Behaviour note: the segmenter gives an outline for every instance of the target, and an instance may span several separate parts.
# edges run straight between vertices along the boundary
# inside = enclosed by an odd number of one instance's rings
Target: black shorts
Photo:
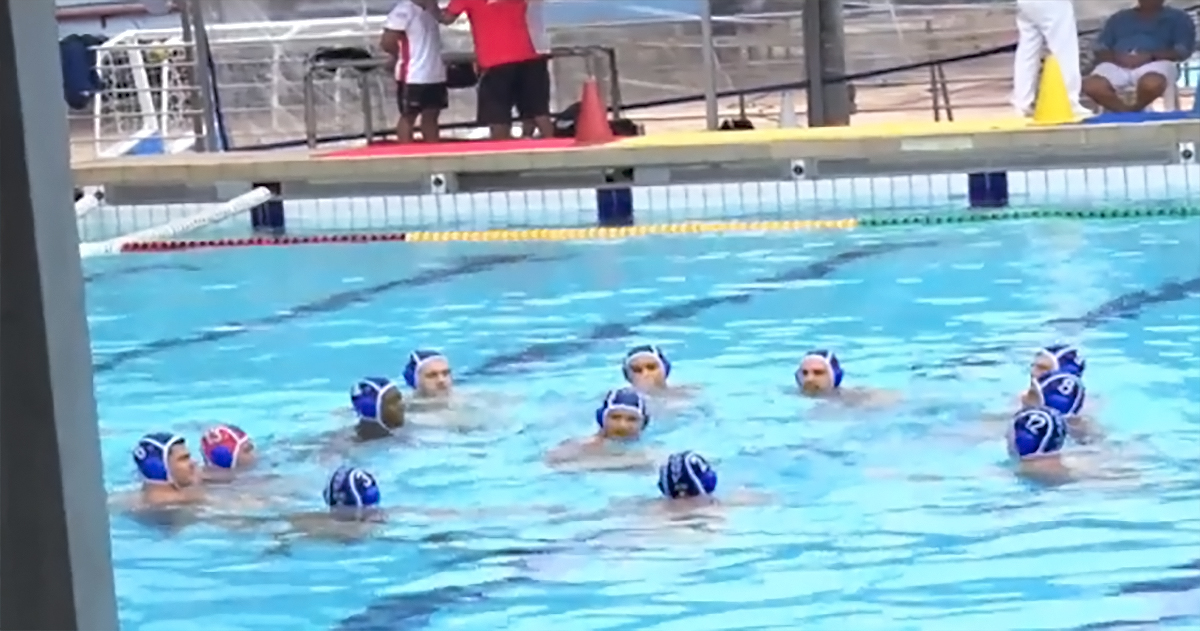
[[[414,116],[422,112],[445,110],[448,106],[448,90],[445,83],[429,84],[413,84],[397,83],[397,100],[399,111],[402,116]]]
[[[478,123],[488,125],[510,124],[513,120],[512,111],[517,110],[519,121],[550,114],[550,78],[548,61],[545,57],[532,60],[504,64],[483,70],[478,87]]]

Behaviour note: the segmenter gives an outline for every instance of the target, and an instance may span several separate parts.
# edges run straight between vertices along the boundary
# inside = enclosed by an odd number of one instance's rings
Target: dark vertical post
[[[846,81],[829,82],[846,75],[844,12],[842,0],[804,0],[802,12],[805,68],[809,87],[807,91],[808,123],[810,127],[841,125],[848,125],[850,116],[850,90]]]
[[[822,70],[825,81],[824,95],[824,125],[829,126],[844,126],[850,124],[850,85],[840,78],[847,75],[844,6],[843,0],[821,0],[820,26],[821,44],[823,49]],[[839,79],[835,83],[830,79]]]
[[[115,631],[118,627],[112,572],[107,506],[102,471],[77,231],[72,211],[66,111],[62,93],[54,2],[0,0],[0,142],[6,162],[0,172],[0,630]]]

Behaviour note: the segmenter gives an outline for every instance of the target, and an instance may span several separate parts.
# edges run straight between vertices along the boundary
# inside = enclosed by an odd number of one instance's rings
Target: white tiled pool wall
[[[969,208],[967,174],[943,174],[738,183],[632,187],[634,213],[639,224],[745,218],[784,219],[850,217],[898,211],[944,212]],[[592,189],[568,189],[284,201],[289,232],[355,232],[445,229],[470,230],[506,227],[551,227],[595,224],[597,196]],[[1200,163],[1179,165],[1021,171],[1008,172],[1009,202],[1013,208],[1111,207],[1122,208],[1166,204],[1200,206]],[[100,206],[79,220],[80,240],[96,241],[163,224],[204,210],[209,205],[191,204]],[[249,232],[248,213],[230,219],[222,228],[235,229],[242,223]]]

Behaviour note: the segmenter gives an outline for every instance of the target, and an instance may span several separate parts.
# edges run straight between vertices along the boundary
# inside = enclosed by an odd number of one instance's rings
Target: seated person
[[[200,445],[204,463],[204,480],[209,481],[230,481],[237,471],[250,468],[256,462],[256,448],[250,436],[238,426],[222,424],[211,428],[202,436]]]
[[[385,378],[370,377],[359,381],[351,391],[350,396],[352,405],[358,420],[355,430],[356,438],[360,441],[369,441],[392,436],[392,432],[402,427],[405,423],[405,413],[402,396],[395,383]]]
[[[623,446],[638,441],[650,421],[645,399],[641,393],[632,388],[621,388],[607,393],[602,403],[595,411],[595,421],[599,430],[588,438],[568,440],[552,449],[546,456],[546,463],[552,466],[560,466],[570,463],[585,464],[592,469],[624,469],[654,466],[650,455],[640,451],[626,451]]]
[[[1111,112],[1140,112],[1161,96],[1167,88],[1177,82],[1177,63],[1190,57],[1196,46],[1196,27],[1186,12],[1164,5],[1164,0],[1138,0],[1137,7],[1124,9],[1109,17],[1096,43],[1096,58],[1099,62],[1090,76],[1084,78],[1083,91],[1100,106]],[[1120,93],[1135,90],[1134,102],[1126,103]]]

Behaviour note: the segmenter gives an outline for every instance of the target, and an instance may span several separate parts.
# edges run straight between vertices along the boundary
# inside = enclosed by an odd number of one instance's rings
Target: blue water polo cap
[[[839,388],[844,380],[844,373],[839,360],[835,353],[829,350],[823,349],[817,349],[807,352],[801,360],[801,367],[797,368],[796,379],[797,383],[801,382],[802,377],[801,373],[803,361],[811,357],[816,357],[823,361],[832,377],[834,388]]]
[[[672,499],[710,495],[715,491],[717,484],[717,474],[706,459],[691,450],[672,454],[659,470],[658,488],[664,496]]]
[[[147,482],[162,484],[169,484],[173,482],[167,462],[170,450],[174,445],[187,444],[182,436],[169,432],[148,433],[140,439],[133,451],[133,460],[143,480]]]
[[[1053,344],[1039,350],[1037,355],[1046,357],[1051,360],[1051,371],[1064,371],[1081,378],[1086,366],[1086,362],[1079,351],[1073,345],[1063,344]]]
[[[380,503],[380,493],[375,478],[365,470],[349,466],[341,466],[331,476],[323,494],[326,504],[331,508],[362,508],[375,506]]]
[[[419,373],[424,364],[435,359],[445,359],[445,355],[438,351],[426,349],[419,349],[411,352],[403,372],[403,377],[406,384],[413,389],[417,388]]]
[[[1044,374],[1035,381],[1035,390],[1038,394],[1041,405],[1053,409],[1063,416],[1074,416],[1079,414],[1085,402],[1086,392],[1082,380],[1075,374],[1061,370]]]
[[[1013,442],[1017,456],[1023,458],[1054,453],[1062,449],[1067,437],[1066,422],[1056,410],[1044,407],[1033,407],[1020,410],[1012,419]]]
[[[632,381],[632,374],[630,368],[633,361],[640,358],[647,357],[652,358],[658,361],[662,367],[663,373],[665,377],[669,377],[671,372],[671,363],[667,357],[659,347],[655,345],[640,345],[632,348],[627,352],[622,364],[622,371],[627,381]]]
[[[357,382],[350,391],[350,400],[360,422],[376,424],[384,426],[381,416],[383,399],[389,390],[398,389],[395,383],[386,378],[378,377],[367,377]]]
[[[605,419],[609,411],[618,410],[634,413],[642,419],[642,428],[646,427],[650,423],[650,418],[643,395],[633,388],[621,388],[609,391],[600,406],[596,409],[595,418],[598,425],[603,427]]]

